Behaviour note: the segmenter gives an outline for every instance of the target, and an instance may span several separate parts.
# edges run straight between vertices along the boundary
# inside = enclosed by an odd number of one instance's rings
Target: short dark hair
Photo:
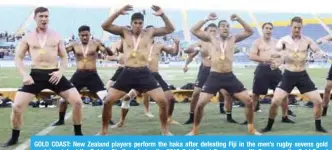
[[[149,25],[145,27],[147,28],[146,29],[150,28],[154,28],[154,26],[153,25]]]
[[[78,32],[86,31],[90,32],[90,27],[86,25],[81,25],[83,26],[79,27]]]
[[[214,23],[209,23],[211,24],[207,24],[209,25],[205,27],[204,31],[207,31],[209,29],[207,28],[213,27],[217,28],[217,25]]]
[[[138,12],[134,13],[131,17],[131,22],[137,19],[140,19],[144,21],[144,15],[142,13]]]
[[[274,27],[272,23],[270,22],[266,22],[262,25],[262,29],[267,25],[271,25],[273,29],[273,27]]]
[[[220,24],[224,22],[229,23],[225,20],[220,20],[218,23],[218,27],[220,27]]]
[[[39,7],[34,10],[34,14],[35,16],[39,13],[48,12],[48,8],[44,7]]]
[[[297,16],[293,17],[291,20],[291,24],[295,23],[293,22],[300,23],[302,24],[303,23],[303,19],[301,17]]]

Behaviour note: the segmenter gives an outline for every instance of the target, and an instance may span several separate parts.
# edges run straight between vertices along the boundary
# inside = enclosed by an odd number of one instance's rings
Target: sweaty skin
[[[24,56],[26,52],[28,52],[32,59],[32,68],[45,69],[53,69],[58,68],[58,63],[57,56],[60,55],[64,57],[61,62],[62,64],[66,65],[68,64],[67,55],[62,55],[64,54],[59,51],[64,48],[64,46],[59,35],[53,31],[49,30],[46,33],[41,35],[37,36],[37,32],[32,32],[24,37],[19,47],[20,50],[18,54]],[[47,37],[47,42],[45,48],[41,49],[38,38],[38,36],[40,40],[46,35]],[[47,55],[46,53],[47,50]]]
[[[89,70],[92,69],[96,69],[96,63],[98,55],[99,50],[100,51],[104,52],[109,51],[109,49],[102,45],[103,44],[96,40],[91,40],[90,39],[89,44],[85,45],[82,48],[82,44],[80,42],[76,42],[69,44],[66,48],[67,52],[73,51],[75,54],[77,69],[85,69]],[[88,56],[84,57],[84,51],[87,50],[87,55]],[[88,49],[87,47],[88,45]]]
[[[152,45],[154,46],[149,49],[151,50],[151,61],[149,61],[149,68],[151,71],[152,72],[158,72],[159,70],[159,64],[161,52],[163,51],[170,54],[175,55],[177,55],[179,51],[179,41],[176,41],[173,47],[166,46],[165,44],[159,42]],[[150,57],[150,53],[149,51],[149,55]],[[152,48],[152,51],[151,49]]]
[[[218,25],[220,33],[216,36],[207,33],[200,30],[203,25],[207,22],[211,20],[216,20],[217,18],[216,13],[211,13],[206,20],[199,21],[197,24],[192,27],[191,31],[195,36],[204,41],[211,43],[211,49],[209,49],[209,53],[211,57],[211,72],[224,73],[228,73],[232,72],[232,68],[233,56],[235,52],[235,44],[247,38],[253,34],[253,31],[249,25],[244,22],[241,18],[234,14],[230,17],[232,21],[237,21],[244,27],[244,31],[239,33],[235,35],[229,35],[229,25],[227,21],[220,21]],[[248,132],[251,134],[261,135],[255,129],[253,124],[254,116],[252,106],[252,100],[246,90],[239,92],[234,94],[234,96],[243,101],[246,107],[245,112],[248,122]],[[201,91],[198,103],[195,110],[193,130],[192,128],[191,132],[187,135],[197,135],[199,130],[199,124],[202,118],[204,107],[213,96],[214,95],[210,93],[202,92]]]
[[[204,65],[202,66],[211,67],[211,62],[209,54],[209,51],[207,50],[211,49],[211,44],[209,42],[205,42],[200,40],[201,41],[199,41],[193,45],[188,48],[189,49],[201,48],[199,49],[201,50],[193,52],[188,55],[189,56],[187,60],[186,59],[185,69],[185,73],[188,69],[188,67],[187,67],[192,61],[195,56],[198,55],[199,51],[201,54],[201,63]]]
[[[278,43],[277,44],[277,48],[278,50],[283,52],[285,63],[285,69],[286,69],[293,72],[300,72],[305,70],[306,65],[307,55],[310,48],[314,53],[319,52],[321,52],[320,48],[309,38],[303,35],[300,39],[294,40],[289,36],[283,37],[285,38],[280,39]],[[283,45],[287,46],[285,47],[287,48],[283,49]]]
[[[158,6],[153,5],[151,8],[155,11],[154,15],[161,17],[166,26],[157,28],[142,29],[144,24],[144,19],[140,18],[131,20],[131,30],[123,26],[119,26],[114,24],[115,19],[122,15],[127,14],[127,11],[133,10],[133,7],[130,5],[126,5],[116,12],[109,17],[102,25],[103,30],[113,34],[121,36],[123,44],[123,54],[125,65],[126,67],[137,68],[143,68],[148,66],[148,57],[149,49],[155,36],[164,36],[171,33],[175,31],[174,27],[162,9]],[[103,110],[102,121],[102,126],[101,135],[108,135],[108,122],[110,115],[109,113],[112,108],[112,104],[117,100],[127,94],[123,91],[118,90],[114,88],[110,88],[109,93],[105,101]],[[163,135],[170,135],[167,125],[167,111],[165,105],[166,99],[161,88],[157,88],[147,92],[147,94],[155,100],[159,106],[159,110],[162,132]]]

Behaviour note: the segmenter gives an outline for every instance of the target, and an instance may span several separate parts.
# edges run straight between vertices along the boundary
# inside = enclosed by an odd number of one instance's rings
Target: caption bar
[[[230,149],[257,150],[275,149],[298,150],[331,150],[332,136],[32,136],[30,143],[30,148],[36,150],[65,150],[69,149],[80,150],[103,150],[110,149],[115,150],[138,149],[142,150],[149,149],[188,150],[194,150],[207,149],[211,150]]]

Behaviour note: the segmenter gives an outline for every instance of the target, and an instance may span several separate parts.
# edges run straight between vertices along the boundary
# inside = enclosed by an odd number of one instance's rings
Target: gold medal
[[[225,59],[225,53],[227,45],[227,39],[220,44],[220,48],[221,52],[220,59],[223,60]]]
[[[47,52],[43,49],[40,49],[39,53],[41,54],[45,54]]]
[[[224,54],[223,56],[222,54],[220,57],[221,60],[224,60],[225,58]]]
[[[141,37],[141,33],[136,40],[135,36],[132,36],[134,45],[134,49],[131,55],[134,57],[136,57],[138,48],[140,41]]]
[[[135,57],[136,57],[136,53],[135,49],[132,53],[132,56]]]
[[[293,52],[293,56],[292,54],[293,58],[297,58],[298,56],[296,52]]]
[[[85,64],[88,60],[86,58],[83,59],[83,60]]]
[[[45,33],[44,38],[43,36],[42,40],[37,32],[37,37],[40,47],[39,53],[42,55],[46,53],[46,50],[44,49],[47,41],[47,33]]]

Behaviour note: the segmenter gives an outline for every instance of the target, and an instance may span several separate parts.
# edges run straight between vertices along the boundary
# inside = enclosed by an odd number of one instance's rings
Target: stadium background
[[[252,88],[253,71],[256,64],[248,59],[247,53],[253,41],[260,36],[261,23],[268,21],[273,23],[275,27],[273,33],[273,37],[277,39],[290,33],[289,24],[291,18],[298,15],[304,19],[304,24],[303,33],[315,40],[320,37],[327,35],[332,28],[332,13],[301,13],[293,12],[289,13],[279,12],[254,12],[242,10],[222,10],[218,9],[214,10],[192,9],[173,9],[165,8],[166,13],[176,28],[175,32],[167,36],[165,43],[173,43],[169,40],[171,36],[178,37],[181,41],[181,48],[185,48],[198,39],[188,32],[190,27],[213,11],[217,13],[220,19],[227,19],[231,24],[231,32],[236,33],[242,30],[239,24],[230,21],[229,17],[232,13],[236,13],[248,23],[249,23],[256,33],[236,46],[242,51],[235,55],[235,73],[248,89]],[[21,86],[21,79],[14,67],[13,58],[14,49],[23,33],[26,33],[34,29],[35,25],[33,18],[33,6],[0,6],[0,16],[1,20],[0,27],[0,52],[3,56],[0,60],[0,88],[17,88]],[[109,46],[119,38],[104,32],[103,32],[100,26],[110,13],[114,12],[118,8],[93,8],[69,7],[72,5],[66,7],[56,6],[50,6],[50,27],[60,33],[67,42],[71,39],[77,39],[77,30],[79,26],[85,24],[91,26],[91,31],[94,38],[102,40],[105,44]],[[70,118],[65,126],[53,128],[47,132],[43,132],[57,117],[57,109],[36,109],[29,107],[24,115],[25,117],[22,135],[18,149],[27,147],[26,142],[31,135],[39,134],[43,135],[70,135],[72,131]],[[164,78],[171,84],[180,87],[195,80],[199,63],[199,57],[190,65],[190,69],[185,75],[182,70],[186,55],[180,55],[175,57],[168,56],[163,58],[161,73]],[[129,113],[127,125],[124,129],[112,130],[111,134],[152,134],[159,135],[158,110],[152,103],[151,110],[157,117],[150,119],[143,116],[143,106],[136,107],[132,107],[132,113]],[[205,109],[205,117],[202,124],[201,131],[202,134],[246,134],[246,126],[228,124],[225,120],[225,116],[220,116],[216,105],[212,104]],[[278,121],[275,126],[275,131],[268,134],[316,134],[313,129],[312,109],[304,108],[304,103],[300,102],[291,108],[298,116],[294,118],[297,122],[297,125],[282,124]],[[323,89],[325,85],[325,81],[330,63],[330,59],[324,60],[314,59],[308,60],[309,73],[319,89]],[[85,134],[92,135],[96,134],[100,128],[101,119],[97,117],[100,113],[101,107],[93,107],[87,104],[84,109],[84,122],[83,129]],[[0,117],[1,121],[0,132],[0,144],[4,143],[10,133],[10,126],[9,117],[11,110],[10,108],[0,108]],[[105,83],[113,75],[116,64],[114,62],[102,61],[99,65],[99,73]],[[163,23],[161,19],[152,15],[151,9],[144,7],[139,8],[135,7],[134,12],[145,12],[145,25],[163,26]],[[182,123],[187,119],[189,107],[187,103],[177,103],[173,118]],[[262,109],[263,113],[257,113],[255,122],[258,128],[262,128],[266,123],[268,105],[263,105]],[[178,135],[182,135],[188,132],[191,126],[177,125],[171,127],[172,132]],[[239,121],[244,121],[243,108],[233,108],[233,117]],[[121,25],[129,25],[131,12],[128,16],[120,16],[114,23]],[[75,70],[75,64],[72,58],[70,67],[65,74],[69,79]],[[332,48],[332,43],[319,46],[331,56]],[[118,121],[120,112],[118,106],[114,110],[114,120]],[[332,128],[332,120],[324,119],[327,128]],[[29,65],[30,59],[27,55],[25,64]],[[157,40],[164,40],[163,36]],[[147,124],[151,127],[146,128]],[[331,108],[329,113],[332,113]]]
[[[252,42],[261,35],[261,25],[265,22],[272,22],[275,26],[273,33],[273,37],[277,39],[288,34],[290,30],[288,26],[291,18],[295,16],[301,16],[304,20],[303,34],[308,36],[315,40],[320,37],[328,35],[332,26],[332,22],[331,15],[327,14],[295,13],[269,13],[240,11],[198,10],[165,9],[165,12],[169,17],[176,29],[174,33],[156,39],[171,44],[170,37],[176,37],[180,39],[181,43],[181,48],[186,48],[189,44],[199,40],[189,32],[191,26],[195,24],[198,20],[203,18],[213,11],[217,13],[220,18],[228,20],[231,24],[231,33],[239,33],[243,28],[237,23],[229,20],[229,16],[233,13],[237,14],[247,22],[254,30],[254,34],[247,39],[239,43],[236,48],[242,52],[235,55],[235,60],[236,66],[245,66],[255,64],[249,60],[247,54]],[[112,46],[110,45],[120,38],[103,31],[100,26],[110,13],[114,12],[118,8],[96,8],[58,7],[49,7],[50,11],[50,27],[59,32],[66,42],[73,40],[78,40],[77,28],[82,25],[87,25],[91,26],[92,34],[94,38],[102,40],[108,46]],[[21,38],[25,33],[34,29],[35,25],[33,18],[33,11],[34,7],[18,6],[13,6],[9,7],[1,7],[0,14],[2,21],[0,25],[0,39],[1,55],[4,55],[3,60],[9,60],[13,59],[14,49]],[[145,16],[145,25],[164,26],[161,18],[152,15],[152,10],[148,8],[135,8],[134,12],[142,12]],[[165,63],[178,64],[186,58],[185,54],[180,53],[177,57],[172,57],[169,55],[164,55],[163,62]],[[131,12],[129,15],[119,17],[114,23],[121,25],[129,25]],[[331,60],[316,60],[309,66],[325,66]],[[325,44],[320,47],[327,52],[331,56],[332,44]],[[9,62],[4,62],[0,65],[5,66]],[[104,62],[104,64],[113,64],[108,62]],[[26,59],[29,60],[28,56]]]

